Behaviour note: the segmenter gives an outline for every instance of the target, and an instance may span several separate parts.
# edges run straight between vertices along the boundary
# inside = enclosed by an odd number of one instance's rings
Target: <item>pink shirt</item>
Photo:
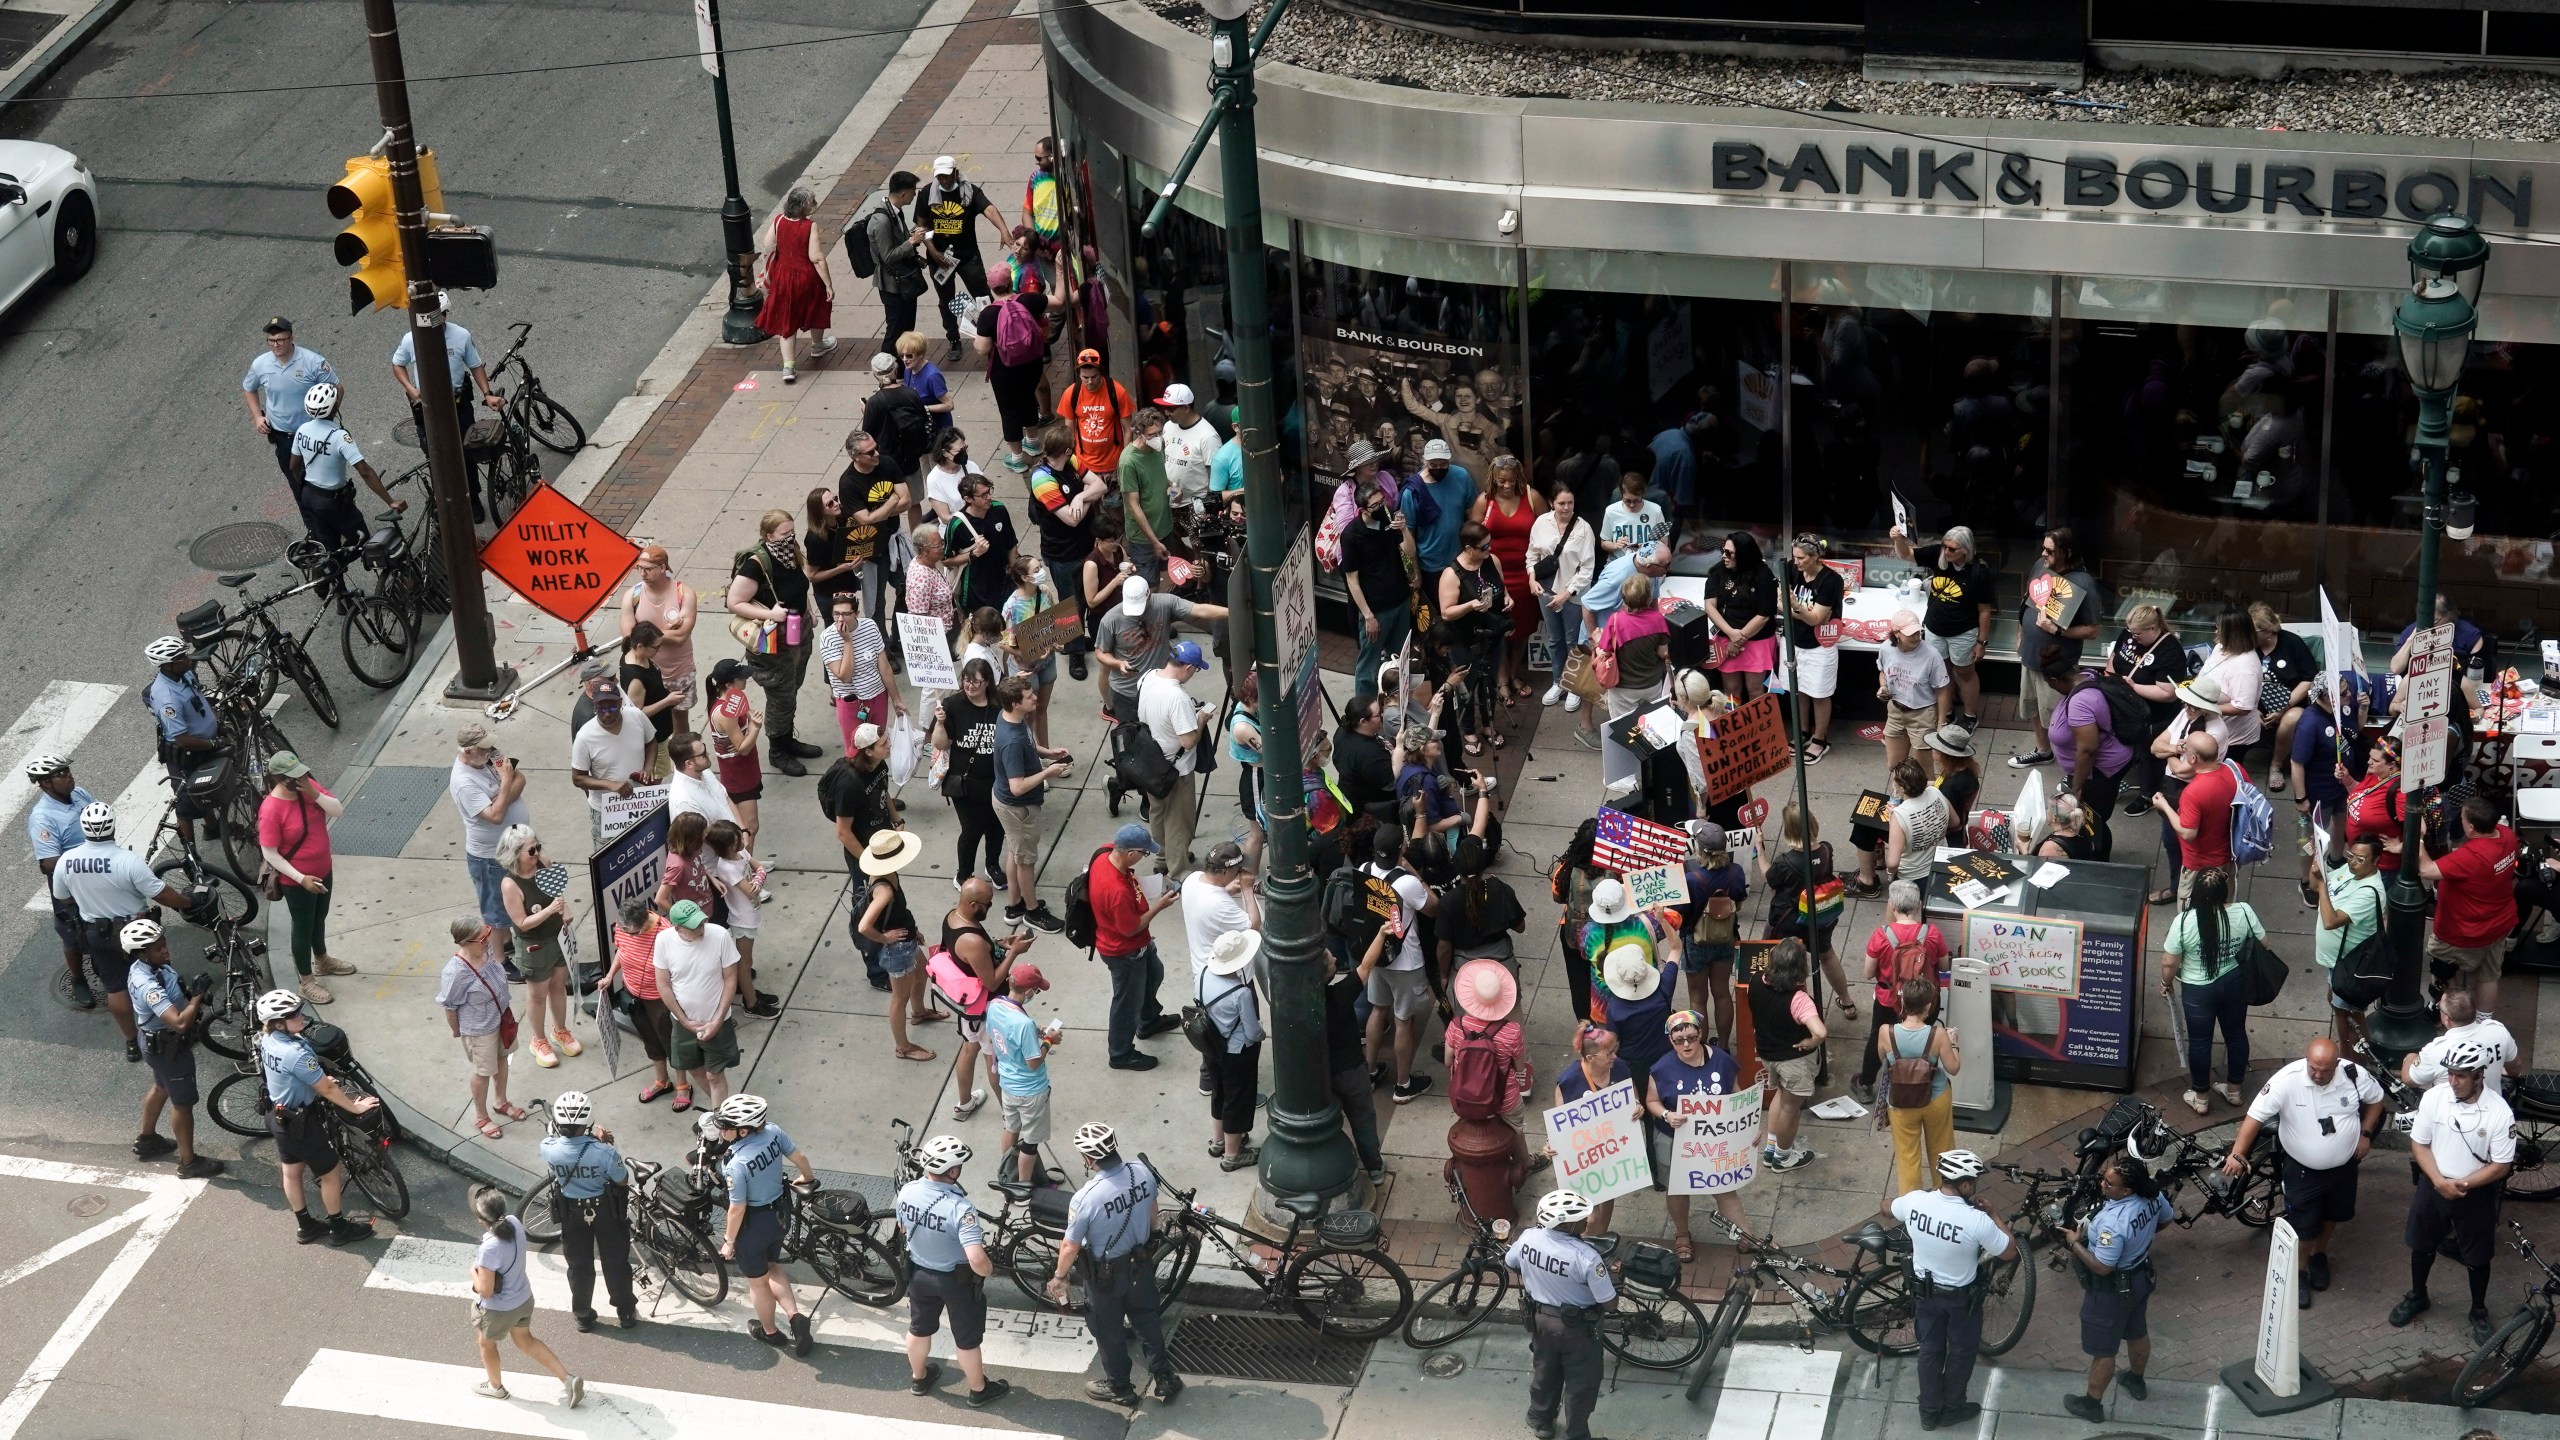
[[[950,581],[937,566],[929,565],[920,559],[911,563],[907,576],[903,607],[909,612],[949,621],[954,614],[954,593]]]
[[[258,840],[261,847],[277,849],[294,871],[304,875],[326,877],[333,873],[333,859],[326,816],[317,804],[296,798],[287,800],[270,793],[261,802],[258,817]]]
[[[1507,1114],[1517,1110],[1531,1081],[1530,1068],[1525,1059],[1525,1039],[1521,1025],[1516,1019],[1506,1019],[1493,1029],[1491,1040],[1504,1065],[1505,1075],[1500,1109]],[[1462,1014],[1451,1021],[1444,1034],[1444,1046],[1453,1050],[1461,1043],[1463,1026],[1478,1026],[1482,1023]]]

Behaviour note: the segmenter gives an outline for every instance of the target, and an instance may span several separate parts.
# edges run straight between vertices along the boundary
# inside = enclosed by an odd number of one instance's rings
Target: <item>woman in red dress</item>
[[[795,343],[802,335],[813,336],[806,354],[814,361],[835,348],[829,333],[835,296],[811,218],[816,203],[812,190],[798,186],[787,194],[780,212],[771,221],[761,263],[765,299],[756,321],[759,328],[778,339],[784,384],[796,383]]]
[[[1519,460],[1507,455],[1496,458],[1490,466],[1489,490],[1475,500],[1470,517],[1487,528],[1493,555],[1499,562],[1511,603],[1512,629],[1503,651],[1499,683],[1506,706],[1515,706],[1526,689],[1526,648],[1529,635],[1538,622],[1539,609],[1533,602],[1525,554],[1532,525],[1545,507],[1542,498],[1527,486],[1525,472]]]

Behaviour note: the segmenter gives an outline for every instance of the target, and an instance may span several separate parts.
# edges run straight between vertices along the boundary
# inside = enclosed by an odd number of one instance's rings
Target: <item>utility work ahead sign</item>
[[[535,485],[529,498],[498,530],[481,552],[482,565],[533,605],[566,624],[578,624],[590,615],[637,559],[638,548],[549,485]]]

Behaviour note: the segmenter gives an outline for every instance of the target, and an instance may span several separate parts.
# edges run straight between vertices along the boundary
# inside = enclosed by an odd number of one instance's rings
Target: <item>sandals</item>
[[[677,1089],[671,1082],[653,1080],[642,1088],[637,1097],[639,1103],[652,1103]]]
[[[2210,1113],[2210,1103],[2204,1094],[2194,1090],[2186,1090],[2182,1096],[2183,1102],[2195,1113],[2201,1116]]]
[[[939,1023],[950,1019],[949,1013],[937,1009],[929,1009],[923,1013],[910,1015],[908,1023],[912,1025]]]
[[[1690,1236],[1685,1234],[1674,1237],[1671,1248],[1676,1258],[1681,1264],[1686,1265],[1694,1260],[1694,1242]]]
[[[673,1087],[674,1097],[670,1110],[675,1113],[684,1113],[690,1110],[693,1104],[693,1095],[692,1086],[685,1084],[678,1084]]]
[[[520,1105],[509,1103],[503,1103],[490,1107],[495,1111],[510,1120],[520,1122],[527,1119],[527,1111]]]
[[[1484,748],[1482,740],[1478,736],[1471,734],[1466,737],[1464,744],[1465,752],[1470,755],[1480,755]]]
[[[1807,765],[1818,764],[1832,747],[1828,740],[1820,737],[1813,737],[1806,741],[1804,747],[1804,761]]]
[[[987,1099],[987,1092],[982,1091],[953,1105],[950,1114],[953,1120],[964,1121],[970,1118],[982,1108]]]
[[[498,1140],[503,1138],[503,1129],[492,1120],[483,1120],[477,1123],[477,1131],[483,1137],[490,1140]]]
[[[2289,781],[2289,777],[2284,771],[2270,774],[2265,790],[2271,794],[2282,794],[2286,792]]]
[[[2146,896],[2146,903],[2151,906],[2160,906],[2174,903],[2177,897],[2176,889],[2172,887],[2151,892]]]
[[[903,1061],[922,1062],[930,1062],[936,1058],[936,1052],[928,1048],[910,1044],[897,1048],[896,1058]]]
[[[1507,748],[1507,736],[1499,730],[1492,734],[1490,742],[1493,749],[1497,752]]]

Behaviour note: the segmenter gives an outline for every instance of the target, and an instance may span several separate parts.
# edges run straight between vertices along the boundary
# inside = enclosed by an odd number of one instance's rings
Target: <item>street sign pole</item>
[[[2368,1036],[2385,1064],[2396,1063],[2396,1056],[2420,1048],[2436,1029],[2422,998],[2423,956],[2428,919],[2427,898],[2418,873],[2424,842],[2422,823],[2424,806],[2413,801],[2406,806],[2401,862],[2387,896],[2386,940],[2395,967],[2390,985],[2367,1021]],[[2443,527],[2452,391],[2422,393],[2416,446],[2424,468],[2413,625],[2422,633],[2435,626],[2440,544]]]
[[[751,212],[742,198],[727,81],[718,0],[694,0],[700,62],[712,79],[724,181],[724,198],[720,212],[729,288],[728,306],[722,322],[722,343],[734,345],[753,345],[767,338],[756,323],[758,309],[753,297],[752,268],[754,248]]]

